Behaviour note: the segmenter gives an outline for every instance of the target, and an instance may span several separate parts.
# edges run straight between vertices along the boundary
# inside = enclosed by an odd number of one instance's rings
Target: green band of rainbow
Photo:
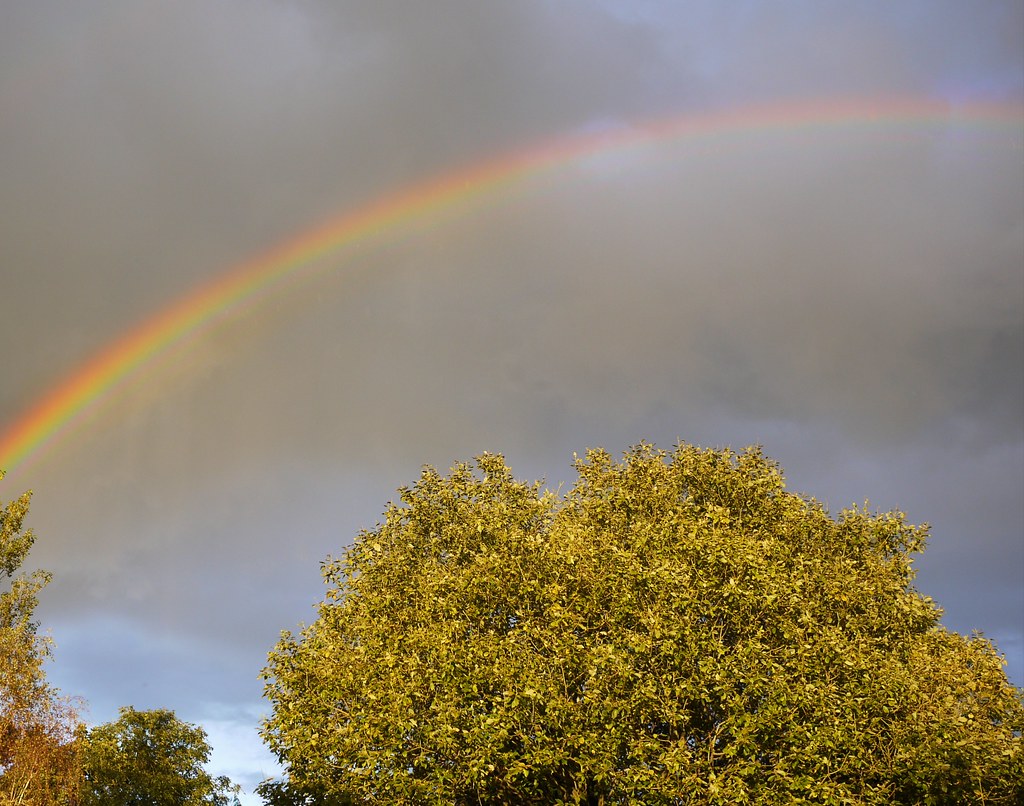
[[[859,124],[917,122],[957,125],[965,123],[1010,126],[1024,134],[1024,106],[1020,101],[954,104],[929,99],[905,99],[836,101],[740,108],[728,111],[669,118],[608,132],[570,136],[462,168],[383,197],[353,211],[338,215],[231,269],[143,321],[73,371],[18,418],[0,435],[0,467],[12,472],[56,443],[141,368],[174,346],[197,336],[205,327],[272,293],[314,261],[355,243],[382,236],[415,219],[493,191],[513,181],[594,154],[657,141],[706,137],[745,131],[786,130]]]

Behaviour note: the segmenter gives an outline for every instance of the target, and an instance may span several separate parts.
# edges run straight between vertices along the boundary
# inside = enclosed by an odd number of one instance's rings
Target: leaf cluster
[[[262,735],[286,767],[290,792],[361,802],[416,803],[879,803],[1016,802],[1024,795],[1023,706],[993,647],[979,636],[965,638],[942,629],[937,606],[913,588],[912,557],[923,548],[928,528],[907,523],[904,515],[851,508],[833,518],[819,503],[787,491],[779,468],[754,448],[739,454],[680,445],[669,455],[642,443],[617,461],[601,450],[577,460],[578,481],[564,498],[515,480],[501,456],[485,455],[442,476],[429,468],[387,508],[382,524],[361,534],[344,557],[323,564],[327,593],[316,622],[297,635],[283,633],[263,675],[273,710]]]
[[[0,804],[66,804],[74,801],[80,774],[74,740],[78,719],[75,703],[63,697],[46,683],[43,664],[50,653],[51,645],[48,637],[38,634],[38,623],[34,617],[39,592],[51,579],[46,571],[23,572],[22,568],[35,539],[33,532],[25,527],[31,495],[27,493],[0,506]]]
[[[28,512],[31,495],[26,493],[0,507],[0,582],[4,583],[0,591],[0,658],[4,659],[0,667],[0,704],[8,713],[30,698],[37,687],[43,684],[42,664],[50,649],[49,640],[37,634],[38,624],[34,619],[34,612],[38,602],[38,593],[50,580],[50,573],[43,571],[25,573],[21,569],[36,537],[31,529],[25,528],[24,522]]]
[[[225,778],[214,778],[202,767],[209,759],[210,749],[204,729],[178,719],[172,711],[161,709],[144,711],[123,706],[118,720],[92,728],[80,738],[85,783],[82,794],[82,806],[227,806],[238,789]]]

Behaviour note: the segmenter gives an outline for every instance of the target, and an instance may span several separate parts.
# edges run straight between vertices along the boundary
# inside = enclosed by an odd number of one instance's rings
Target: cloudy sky
[[[91,722],[113,719],[118,706],[167,707],[207,728],[215,747],[214,769],[249,787],[276,768],[254,732],[264,706],[258,674],[280,631],[310,620],[322,592],[318,563],[376,522],[396,487],[414,481],[424,463],[444,468],[485,451],[503,452],[519,477],[572,483],[572,452],[600,445],[616,453],[645,438],[669,449],[678,439],[710,446],[761,444],[784,467],[790,486],[839,508],[862,501],[933,524],[917,585],[945,607],[947,627],[985,632],[1006,655],[1012,680],[1024,685],[1024,115],[1024,2],[656,2],[652,0],[436,0],[432,3],[322,0],[16,0],[0,5],[0,435],[98,351],[197,287],[319,223],[400,189],[565,137],[638,128],[649,121],[733,114],[740,124],[700,135],[655,138],[582,156],[438,214],[429,208],[357,247],[337,252],[143,368],[101,400],[84,423],[0,482],[0,500],[33,488],[34,564],[56,574],[38,612],[58,644],[50,679],[89,702]],[[814,113],[848,101],[865,110],[893,99],[932,100],[950,111],[925,118],[893,112],[821,126]],[[790,125],[758,126],[749,109],[805,109]]]

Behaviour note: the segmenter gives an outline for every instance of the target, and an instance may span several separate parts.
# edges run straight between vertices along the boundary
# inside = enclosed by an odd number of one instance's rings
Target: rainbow
[[[1024,133],[1024,106],[1020,101],[954,104],[926,98],[836,101],[750,107],[672,117],[602,132],[575,134],[464,167],[391,193],[352,211],[343,212],[230,269],[140,323],[74,370],[0,433],[0,467],[12,472],[58,444],[61,438],[82,424],[116,389],[128,383],[140,369],[175,347],[190,341],[229,316],[237,316],[282,287],[316,261],[351,246],[383,236],[412,221],[444,209],[467,204],[517,180],[593,155],[661,141],[711,137],[748,131],[763,132],[893,123],[974,124],[1009,126]]]

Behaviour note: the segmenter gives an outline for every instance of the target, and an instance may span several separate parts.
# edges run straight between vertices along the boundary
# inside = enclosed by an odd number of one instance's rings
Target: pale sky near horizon
[[[321,270],[197,338],[102,401],[93,418],[41,460],[0,481],[0,501],[34,489],[30,523],[39,537],[29,564],[55,572],[38,613],[58,644],[50,679],[89,702],[92,722],[114,719],[118,706],[167,707],[207,728],[215,749],[213,768],[250,788],[276,767],[254,732],[264,704],[258,674],[280,631],[310,620],[322,595],[318,564],[376,522],[397,487],[413,482],[425,463],[444,468],[485,451],[504,453],[518,477],[571,484],[573,452],[600,445],[617,454],[638,441],[764,447],[784,468],[791,488],[826,501],[833,511],[861,501],[933,525],[917,586],[944,607],[950,629],[985,632],[1006,656],[1012,681],[1024,681],[1024,121],[952,117],[947,120],[740,129],[703,138],[671,138],[580,159],[326,259]],[[570,135],[722,111],[909,98],[1011,107],[1024,101],[1024,2],[678,2],[553,0],[432,2],[18,0],[0,5],[0,199],[0,433],[99,350],[198,286],[327,218],[424,179]]]

